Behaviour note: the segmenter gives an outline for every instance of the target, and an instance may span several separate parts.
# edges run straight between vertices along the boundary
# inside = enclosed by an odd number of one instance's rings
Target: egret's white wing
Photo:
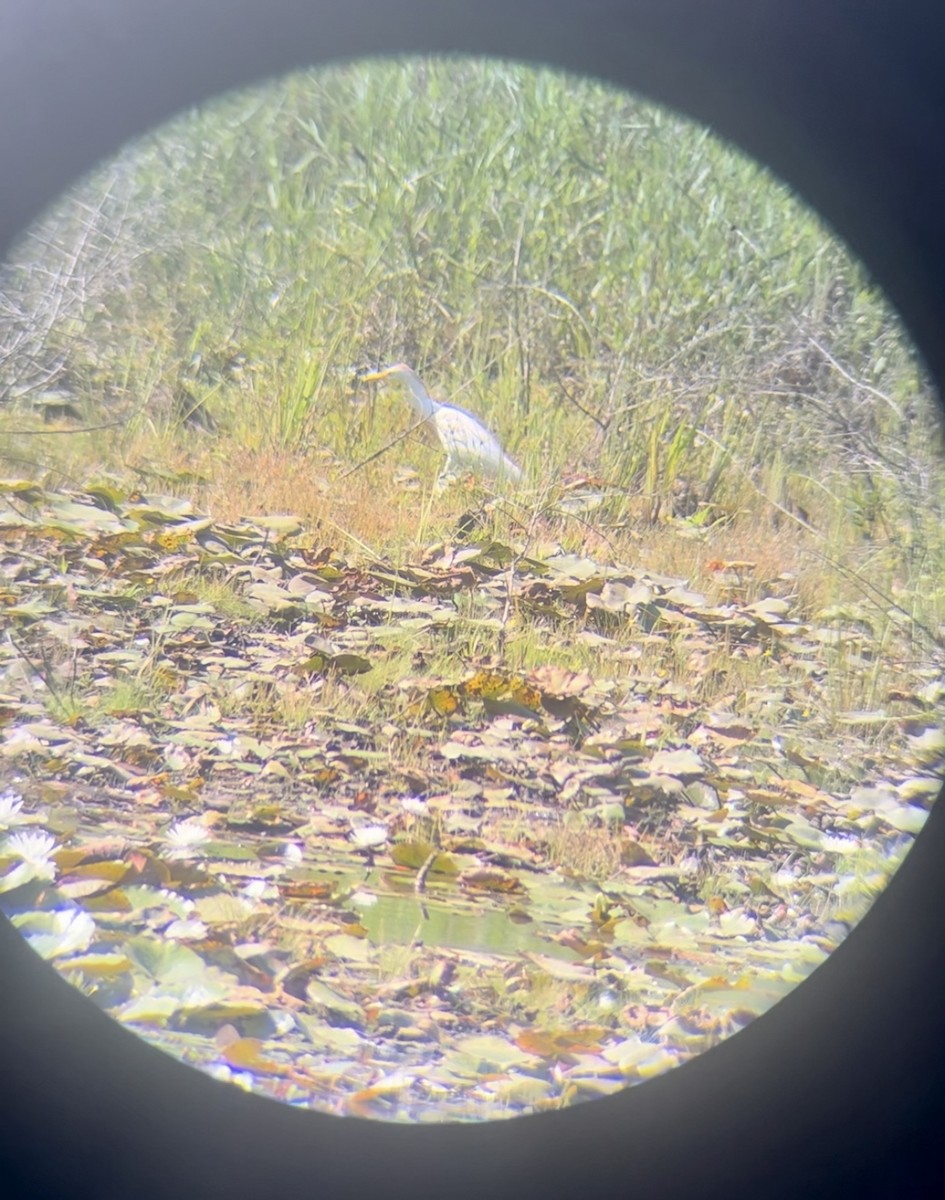
[[[521,479],[521,472],[517,465],[506,455],[498,439],[475,415],[458,406],[450,404],[439,404],[434,417],[437,433],[452,465],[483,475],[494,477],[501,476],[516,480]]]

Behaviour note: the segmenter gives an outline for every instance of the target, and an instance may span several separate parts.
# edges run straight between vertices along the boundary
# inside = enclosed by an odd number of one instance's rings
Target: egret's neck
[[[435,410],[434,402],[427,392],[421,380],[414,375],[404,377],[405,386],[408,390],[412,404],[419,420],[426,420],[433,417]]]

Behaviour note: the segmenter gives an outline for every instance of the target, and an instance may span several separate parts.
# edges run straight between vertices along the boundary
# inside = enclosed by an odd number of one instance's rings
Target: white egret
[[[459,473],[468,472],[491,479],[520,482],[523,477],[521,469],[504,451],[496,436],[472,413],[459,406],[434,400],[417,374],[403,362],[361,376],[363,382],[388,381],[405,390],[419,421],[430,430],[447,454],[446,462],[437,480],[436,491],[442,491]]]

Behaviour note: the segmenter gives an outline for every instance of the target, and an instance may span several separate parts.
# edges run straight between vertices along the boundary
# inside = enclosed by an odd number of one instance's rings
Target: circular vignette
[[[411,1198],[432,1187],[465,1197],[507,1193],[520,1198],[637,1192],[650,1196],[766,1194],[770,1196],[913,1193],[943,1114],[943,1055],[933,1031],[945,968],[936,921],[944,889],[945,815],[937,806],[906,862],[863,922],[813,978],[735,1039],[641,1088],[570,1110],[482,1126],[397,1127],[288,1110],[215,1083],[139,1042],[75,993],[2,922],[0,1004],[7,1105],[0,1175],[17,1194],[248,1197],[287,1191]],[[943,106],[936,51],[943,24],[920,0],[824,5],[807,0],[622,0],[482,0],[475,8],[427,0],[165,0],[158,5],[140,0],[7,0],[0,59],[0,247],[76,175],[138,131],[220,90],[306,64],[384,51],[496,53],[598,75],[707,121],[790,181],[847,239],[897,306],[938,382],[945,376],[945,236],[942,225],[945,178],[938,146]]]

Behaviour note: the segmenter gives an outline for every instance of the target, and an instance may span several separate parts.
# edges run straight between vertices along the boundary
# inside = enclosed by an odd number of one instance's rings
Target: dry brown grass
[[[550,863],[591,879],[605,879],[613,875],[620,866],[620,838],[604,827],[591,826],[586,820],[566,820],[548,833],[548,855]]]
[[[253,450],[237,445],[216,459],[212,480],[200,490],[200,499],[216,520],[233,521],[249,516],[291,513],[330,541],[349,540],[376,554],[388,555],[392,549],[422,540],[431,520],[449,518],[455,510],[455,500],[446,496],[431,502],[428,485],[399,482],[395,476],[396,464],[384,465],[372,464],[360,470],[341,469],[320,456],[275,449]]]

